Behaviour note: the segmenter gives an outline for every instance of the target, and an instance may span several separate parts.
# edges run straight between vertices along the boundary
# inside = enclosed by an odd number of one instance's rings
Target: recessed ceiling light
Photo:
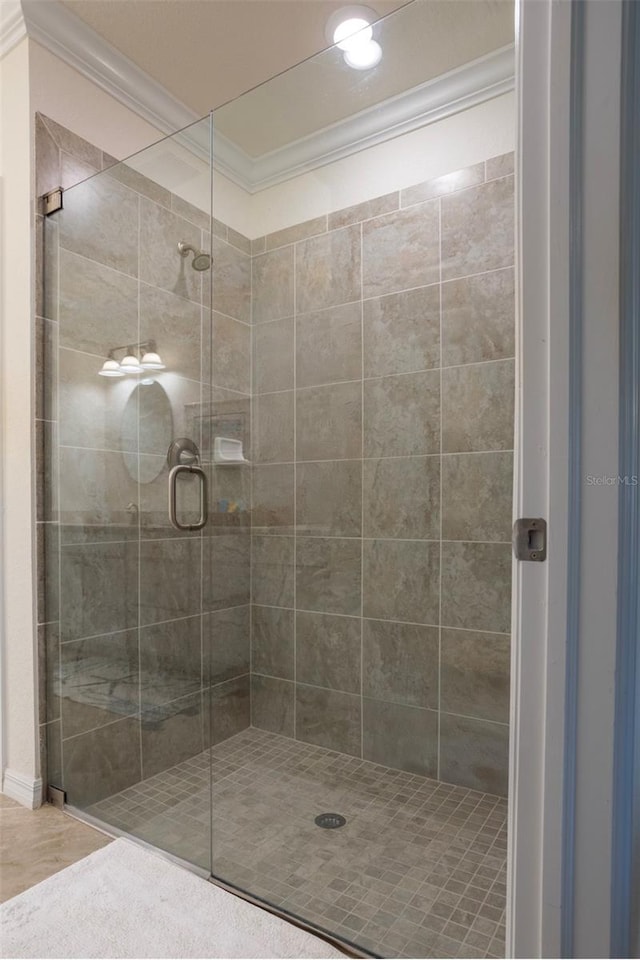
[[[373,29],[371,25],[377,18],[376,13],[365,6],[348,6],[334,12],[327,22],[326,36],[329,43],[336,46],[343,51],[345,63],[355,69],[369,69],[379,63],[382,55],[382,50],[380,46],[373,38]]]
[[[363,70],[372,68],[380,62],[382,55],[382,50],[380,44],[371,39],[368,43],[356,46],[345,51],[344,55],[344,59],[347,65],[355,69]]]
[[[344,20],[338,24],[333,33],[333,41],[341,50],[348,51],[359,46],[368,44],[373,39],[373,31],[368,21],[361,17],[353,17]]]

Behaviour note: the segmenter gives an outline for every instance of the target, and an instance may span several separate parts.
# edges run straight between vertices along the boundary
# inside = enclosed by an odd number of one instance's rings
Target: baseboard
[[[36,809],[42,805],[43,797],[43,784],[41,778],[32,778],[20,773],[6,769],[3,776],[2,789],[3,794],[30,809]]]

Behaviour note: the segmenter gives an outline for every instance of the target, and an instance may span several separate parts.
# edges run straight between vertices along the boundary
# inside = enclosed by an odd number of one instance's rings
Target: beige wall
[[[29,480],[33,473],[32,409],[33,405],[31,312],[32,308],[31,269],[32,236],[30,211],[31,197],[30,165],[31,143],[29,72],[29,44],[25,38],[1,62],[2,192],[1,286],[2,294],[2,555],[3,588],[2,603],[3,674],[2,678],[3,730],[3,767],[7,767],[17,776],[33,782],[38,774],[36,723],[33,572],[34,568],[34,489]]]

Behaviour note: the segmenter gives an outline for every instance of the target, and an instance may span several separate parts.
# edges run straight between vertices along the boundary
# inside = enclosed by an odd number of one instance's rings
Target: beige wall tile
[[[252,314],[254,323],[260,323],[294,315],[294,248],[290,246],[279,250],[252,257]]]
[[[361,297],[361,261],[360,226],[355,225],[304,241],[296,245],[296,309],[298,313],[304,313],[357,300]]]
[[[366,457],[423,455],[440,452],[440,375],[438,371],[422,372],[364,381],[364,453]]]
[[[265,239],[267,251],[286,245],[326,232],[327,228],[327,217],[325,215],[279,230],[267,235]]]
[[[440,530],[440,457],[395,457],[363,461],[364,535],[368,537],[410,539],[438,539]]]
[[[296,454],[298,460],[313,460],[359,458],[362,453],[362,402],[360,381],[303,389],[296,391]]]
[[[507,633],[510,629],[511,581],[511,545],[499,543],[444,542],[442,546],[442,597],[441,616],[443,625],[476,630]]]
[[[296,604],[298,609],[355,616],[361,613],[361,545],[358,540],[333,538],[308,538],[298,537],[296,559]]]
[[[513,446],[514,390],[514,360],[505,360],[444,369],[442,376],[442,448],[444,453],[471,451],[512,450]]]
[[[443,780],[501,796],[506,796],[508,781],[508,755],[509,729],[506,724],[499,724],[441,713],[440,726],[440,776]]]
[[[442,306],[443,366],[447,366],[513,357],[515,353],[515,319],[514,268],[508,268],[493,272],[451,281],[442,285]]]
[[[445,540],[509,541],[511,536],[513,488],[513,456],[511,452],[503,453],[486,453],[453,454],[442,457],[442,535]]]
[[[483,183],[485,178],[485,169],[482,162],[410,187],[401,191],[401,206],[405,207],[423,201],[454,193],[466,187]]]
[[[479,273],[512,265],[514,261],[514,207],[513,178],[505,178],[471,188],[442,199],[442,280]]]
[[[373,699],[390,701],[438,710],[438,678],[439,632],[437,627],[366,619],[363,623],[363,695]]]
[[[363,554],[363,615],[368,618],[401,621],[434,625],[438,623],[439,609],[439,546],[438,542],[385,540],[365,540]]]
[[[313,684],[360,695],[361,653],[361,638],[362,622],[359,617],[349,617],[318,613],[298,612],[296,616],[296,676],[299,683]]]
[[[313,313],[297,315],[296,324],[296,382],[298,388],[344,381],[362,379],[362,309],[359,301]]]
[[[362,461],[357,460],[297,463],[296,472],[296,523],[298,535],[359,537],[361,533],[362,499]]]
[[[428,202],[421,205],[373,219],[363,224],[363,295],[368,298],[410,288],[431,284],[439,281],[439,218],[437,202]]]
[[[505,635],[482,633],[464,630],[443,629],[441,641],[441,709],[448,713],[465,715],[505,723],[509,722],[510,637]]]
[[[434,285],[364,301],[364,372],[366,377],[371,377],[410,372],[440,366],[440,291],[438,285]]]
[[[292,389],[294,385],[294,321],[292,317],[256,325],[253,329],[253,390],[256,395],[260,394]]]

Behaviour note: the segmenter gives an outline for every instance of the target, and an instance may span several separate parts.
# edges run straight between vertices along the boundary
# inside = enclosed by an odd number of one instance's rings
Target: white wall
[[[35,515],[33,474],[34,454],[32,430],[34,408],[31,265],[32,261],[31,154],[32,131],[29,90],[29,44],[25,38],[4,57],[0,65],[0,99],[2,142],[0,153],[2,181],[1,237],[0,241],[2,366],[1,370],[2,444],[2,617],[3,659],[2,663],[3,763],[10,775],[4,778],[5,792],[19,792],[23,783],[25,803],[37,801],[38,762],[34,580]]]
[[[29,41],[29,71],[30,77],[31,111],[43,113],[118,159],[122,159],[160,139],[163,135],[160,131],[142,119],[103,90],[34,41]]]

